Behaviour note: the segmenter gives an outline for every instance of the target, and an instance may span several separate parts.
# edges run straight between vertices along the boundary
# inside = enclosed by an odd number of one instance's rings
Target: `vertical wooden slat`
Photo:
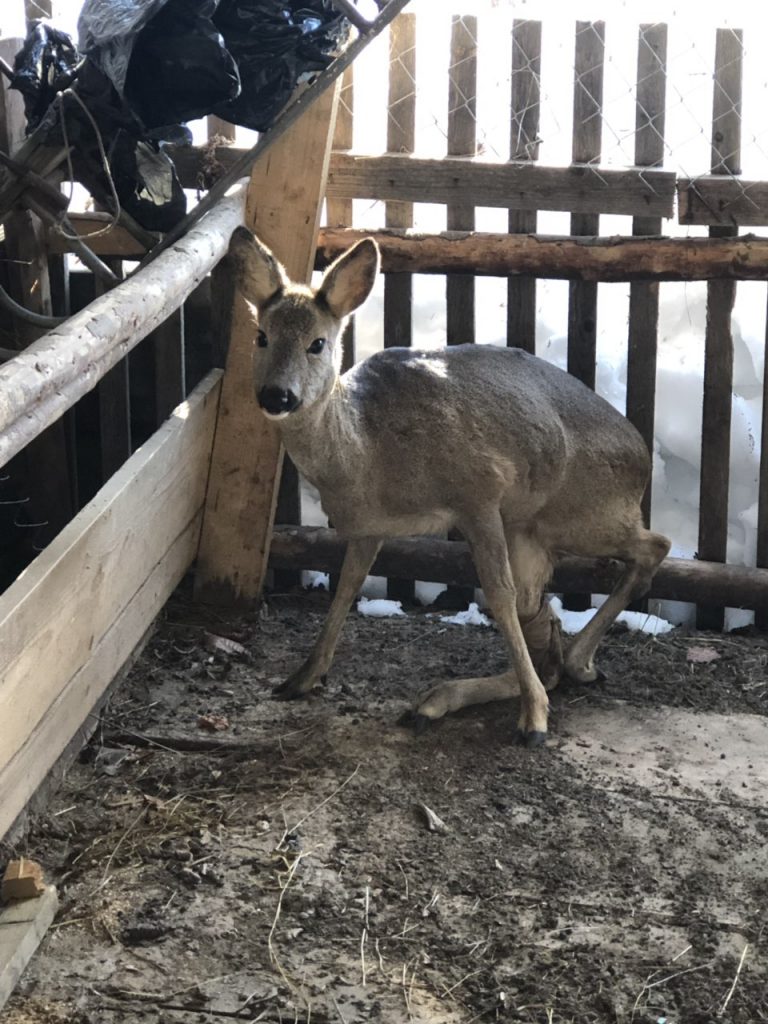
[[[601,157],[603,74],[605,27],[603,22],[576,22],[576,35],[574,71],[574,107],[572,157],[574,163],[598,163]],[[595,384],[597,286],[596,282],[572,282],[569,289],[568,370],[593,389]],[[592,214],[572,214],[571,219],[571,235],[596,235],[599,231],[599,216]]]
[[[387,148],[390,152],[404,154],[413,153],[415,142],[416,75],[416,24],[414,14],[400,14],[390,27],[390,34]],[[387,274],[384,281],[384,347],[410,346],[412,342],[412,274]],[[385,213],[385,225],[389,228],[410,228],[413,224],[413,204],[405,202],[387,202]],[[415,598],[415,586],[412,580],[387,579],[387,594],[390,599],[413,605]]]
[[[641,434],[649,449],[653,452],[659,301],[659,283],[633,282],[630,290],[626,415]],[[635,165],[645,167],[661,167],[664,157],[667,36],[666,24],[640,25],[638,45],[636,109]],[[633,234],[640,236],[661,234],[662,220],[657,218],[635,217],[633,221]],[[650,482],[643,500],[643,513],[646,525],[650,522],[651,486]]]
[[[737,286],[733,281],[713,281],[708,283],[705,352],[698,557],[705,560],[725,563],[727,550],[729,467],[733,369],[733,341],[731,329],[731,317]],[[719,29],[716,36],[715,69],[713,103],[711,170],[713,174],[736,175],[740,173],[742,75],[743,42],[741,30]],[[724,622],[724,609],[710,606],[698,606],[697,623],[699,628],[722,630]],[[710,237],[722,237],[737,234],[738,227],[711,227]]]
[[[539,148],[541,58],[542,27],[540,22],[516,19],[513,24],[512,38],[510,161],[537,161]],[[530,276],[509,278],[507,292],[507,345],[521,348],[535,354],[536,314],[536,279]],[[515,234],[535,233],[537,225],[537,214],[532,211],[509,211],[508,232]]]
[[[449,156],[475,156],[477,141],[476,116],[477,64],[477,20],[475,16],[453,16],[452,25],[449,76],[447,151]],[[473,275],[450,274],[446,279],[447,345],[468,343],[475,341],[475,284]],[[464,204],[447,206],[447,230],[475,230],[475,208]]]
[[[572,158],[573,163],[598,163],[601,157],[602,111],[605,26],[603,22],[577,22],[576,30],[574,70],[574,104]],[[571,282],[569,286],[568,339],[567,369],[591,388],[595,387],[596,352],[597,282]],[[571,214],[571,235],[597,235],[599,231],[599,214]],[[591,605],[590,595],[563,594],[564,607],[574,610],[583,610]]]
[[[354,65],[350,65],[343,74],[333,145],[333,151],[349,152],[353,149],[354,133]],[[326,199],[327,222],[330,226],[345,227],[353,227],[353,201],[349,199]],[[342,372],[348,370],[355,363],[355,334],[354,317],[350,317],[342,338]]]
[[[121,361],[100,380],[95,389],[98,399],[100,458],[100,470],[103,483],[123,465],[132,453],[130,417],[129,378],[129,358]],[[122,277],[122,260],[107,260],[108,265],[118,277]],[[95,297],[103,295],[108,289],[101,280],[94,279]]]

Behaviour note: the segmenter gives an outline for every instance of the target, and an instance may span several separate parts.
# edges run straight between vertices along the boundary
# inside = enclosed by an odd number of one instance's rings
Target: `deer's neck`
[[[282,438],[286,450],[303,475],[320,490],[321,494],[326,490],[344,486],[346,480],[357,475],[364,446],[359,418],[353,404],[345,393],[338,377],[327,399],[280,422]]]

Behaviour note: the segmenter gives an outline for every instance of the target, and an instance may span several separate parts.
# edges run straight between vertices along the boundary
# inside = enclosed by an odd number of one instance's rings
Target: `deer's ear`
[[[229,258],[234,271],[236,284],[246,299],[260,309],[288,286],[289,281],[283,267],[268,248],[262,243],[246,228],[238,227],[233,233],[230,243]]]
[[[379,269],[379,248],[373,239],[368,238],[362,240],[344,253],[329,267],[324,276],[317,295],[328,307],[336,318],[341,319],[359,307],[366,299],[371,291]]]

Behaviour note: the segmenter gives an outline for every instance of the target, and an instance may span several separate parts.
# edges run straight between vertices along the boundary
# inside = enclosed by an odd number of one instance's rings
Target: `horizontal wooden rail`
[[[678,217],[681,224],[731,227],[768,225],[768,182],[749,180],[723,175],[708,175],[693,179],[679,179],[677,184],[678,198]]]
[[[673,217],[676,180],[675,173],[653,169],[606,169],[588,164],[552,167],[520,162],[495,163],[464,157],[424,159],[398,154],[367,156],[337,152],[332,154],[328,179],[327,196],[333,199],[368,198],[377,200],[457,204],[524,210],[540,210],[666,217]],[[209,187],[236,162],[243,151],[230,147],[215,148],[169,147],[182,184],[190,188]]]
[[[662,564],[653,580],[650,596],[663,599],[736,607],[768,608],[768,570],[672,558],[668,558]],[[458,585],[479,585],[467,543],[420,537],[394,539],[385,543],[371,571],[378,575]],[[276,528],[271,547],[270,565],[277,569],[304,569],[338,573],[342,563],[345,545],[332,529],[281,526]],[[622,570],[619,562],[567,557],[558,564],[550,590],[554,592],[609,593]]]
[[[618,236],[614,237],[584,237],[455,232],[423,234],[393,230],[363,231],[356,229],[324,227],[319,232],[316,266],[320,270],[361,237],[374,237],[382,250],[382,265],[384,272],[435,274],[466,273],[481,276],[502,276],[529,275],[545,278],[607,281],[667,281],[720,279],[751,280],[768,279],[768,239],[752,235],[721,239]],[[93,242],[94,250],[105,256],[140,259],[146,251],[125,229],[117,228]],[[88,233],[100,222],[88,214],[71,216],[76,230]],[[52,251],[66,251],[66,245],[56,234],[49,239]]]
[[[585,237],[446,232],[437,236],[393,231],[366,232],[353,229],[323,228],[320,233],[318,248],[318,266],[326,266],[349,246],[362,237],[374,237],[381,247],[383,271],[391,272],[448,274],[457,272],[494,276],[528,275],[537,277],[610,282],[645,280],[687,281],[726,278],[744,280],[768,279],[768,238],[747,237],[720,239],[641,237]]]
[[[222,372],[214,370],[151,438],[124,465],[0,598],[0,839],[4,835],[71,740],[87,724],[90,712],[136,647],[193,560],[197,551]]]
[[[152,264],[44,336],[0,368],[0,467],[87,393],[125,355],[178,308],[227,251],[232,230],[243,222],[245,186],[237,186],[202,222]]]

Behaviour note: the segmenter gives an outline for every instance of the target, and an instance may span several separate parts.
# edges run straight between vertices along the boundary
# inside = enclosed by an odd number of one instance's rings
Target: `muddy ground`
[[[270,691],[307,651],[323,617],[325,596],[276,597],[260,620],[222,619],[175,598],[132,674],[113,696],[96,738],[17,851],[41,860],[62,894],[60,914],[2,1017],[9,1024],[200,1024],[211,1021],[354,1022],[637,1022],[641,1024],[754,1024],[768,1019],[768,643],[765,638],[674,634],[659,638],[614,631],[601,649],[607,682],[593,686],[563,685],[552,693],[551,740],[533,753],[511,744],[517,702],[468,709],[417,739],[395,723],[419,692],[440,678],[496,672],[505,661],[496,629],[451,626],[418,613],[402,619],[349,619],[326,690],[304,703],[277,703]],[[230,638],[245,648],[223,651],[215,637]],[[444,822],[430,832],[424,804]]]

